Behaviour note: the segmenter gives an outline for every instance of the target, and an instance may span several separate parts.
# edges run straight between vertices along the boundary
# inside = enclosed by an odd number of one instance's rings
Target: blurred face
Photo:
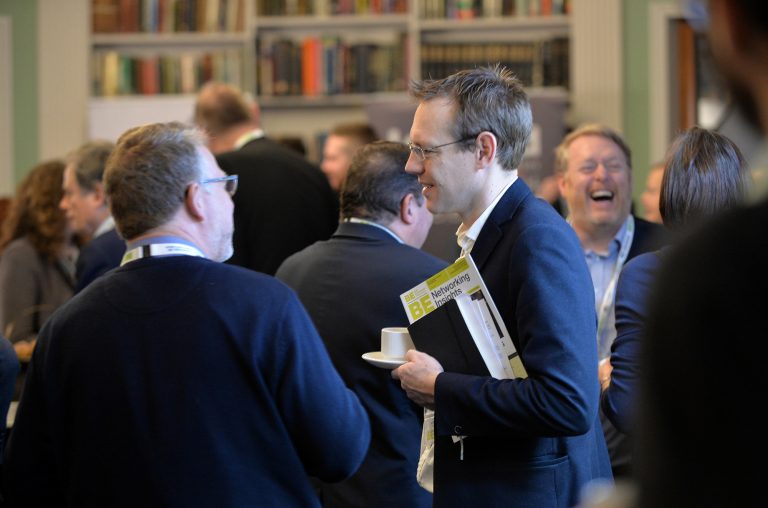
[[[481,184],[474,169],[474,153],[470,151],[460,151],[458,143],[436,149],[435,153],[427,153],[424,159],[412,150],[406,165],[406,172],[417,175],[422,188],[422,194],[426,199],[426,206],[432,214],[456,212],[463,218],[474,215],[474,202],[477,198]],[[417,108],[410,133],[410,138],[413,145],[426,149],[439,145],[456,141],[448,129],[454,122],[454,114],[453,107],[446,99],[438,98],[423,102]]]
[[[662,220],[659,209],[659,203],[662,179],[664,172],[663,166],[658,166],[651,169],[648,175],[645,188],[641,196],[641,200],[645,213],[644,218],[651,222],[662,223]]]
[[[63,191],[63,196],[59,205],[65,213],[69,226],[74,233],[91,236],[96,230],[106,217],[107,213],[103,192],[89,191],[82,189],[77,180],[74,166],[70,164],[65,168],[62,187]]]
[[[568,148],[568,163],[565,172],[560,175],[558,180],[560,191],[567,203],[575,229],[584,235],[610,230],[613,234],[617,231],[630,213],[631,201],[631,173],[625,156],[620,147],[607,138],[593,135],[586,135],[575,139]]]
[[[232,238],[234,230],[233,215],[234,205],[231,197],[226,190],[225,182],[213,182],[202,185],[202,195],[209,205],[205,208],[210,211],[210,221],[207,239],[207,253],[211,260],[222,262],[230,258],[233,253],[233,247]],[[209,150],[200,148],[199,152],[202,160],[203,172],[203,178],[207,179],[227,176],[218,166],[215,159]]]
[[[326,140],[323,151],[323,157],[321,167],[331,186],[335,191],[339,191],[351,163],[352,155],[346,139],[342,137],[334,135],[330,135]]]

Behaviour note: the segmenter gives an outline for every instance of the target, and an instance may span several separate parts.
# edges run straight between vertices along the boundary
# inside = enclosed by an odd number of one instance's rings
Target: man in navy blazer
[[[76,262],[76,280],[75,293],[79,292],[100,276],[119,265],[125,250],[125,243],[116,231],[114,221],[110,213],[102,179],[107,160],[114,147],[113,143],[106,141],[93,141],[83,145],[69,155],[63,178],[63,195],[60,206],[65,213],[72,230],[88,241],[81,249]]]
[[[407,326],[409,322],[398,296],[443,269],[447,263],[417,249],[424,243],[432,221],[416,177],[403,171],[409,152],[404,144],[381,141],[364,146],[354,158],[342,188],[341,199],[342,222],[329,241],[319,242],[286,259],[275,275],[294,289],[315,323],[335,365],[347,385],[357,393],[368,413],[372,426],[372,445],[359,471],[348,480],[336,484],[322,483],[319,489],[324,507],[430,507],[432,500],[430,494],[416,483],[416,473],[421,432],[422,410],[410,401],[386,371],[364,362],[360,356],[380,349],[380,332],[383,327]]]
[[[434,505],[438,507],[491,506],[536,507],[570,507],[578,502],[581,489],[592,480],[611,477],[609,461],[598,417],[598,397],[596,331],[592,284],[577,237],[565,221],[546,203],[536,198],[516,172],[530,137],[532,122],[530,104],[520,82],[507,70],[498,66],[459,72],[442,80],[430,80],[415,84],[411,92],[420,101],[411,130],[411,153],[405,171],[418,175],[429,209],[434,213],[457,212],[463,221],[457,233],[464,254],[471,253],[504,320],[529,377],[503,380],[445,372],[434,358],[413,350],[406,354],[407,363],[392,372],[412,400],[435,411],[434,474]]]

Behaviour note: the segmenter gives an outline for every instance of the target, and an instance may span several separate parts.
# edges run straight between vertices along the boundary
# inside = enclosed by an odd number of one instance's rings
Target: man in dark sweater
[[[271,277],[220,263],[232,255],[232,196],[237,186],[237,176],[228,176],[217,166],[200,133],[181,124],[156,124],[133,129],[122,135],[105,171],[106,189],[118,229],[129,245],[121,267],[97,280],[53,315],[41,332],[6,455],[5,487],[9,506],[318,506],[307,474],[335,482],[352,475],[367,453],[370,435],[368,418],[356,395],[344,386],[307,314],[291,290]]]

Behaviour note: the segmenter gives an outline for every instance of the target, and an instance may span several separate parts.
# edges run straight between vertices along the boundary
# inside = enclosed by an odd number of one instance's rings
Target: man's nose
[[[405,166],[405,171],[410,174],[419,175],[423,173],[423,162],[411,151]]]

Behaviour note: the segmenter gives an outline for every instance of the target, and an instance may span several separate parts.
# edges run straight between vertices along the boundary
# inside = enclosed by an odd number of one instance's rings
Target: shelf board
[[[255,24],[256,30],[284,29],[333,28],[361,28],[390,27],[394,26],[401,27],[406,27],[410,19],[410,14],[399,13],[395,14],[361,15],[308,16],[261,16],[257,18]]]
[[[408,99],[408,92],[375,92],[373,93],[343,94],[336,95],[311,97],[307,96],[284,96],[258,97],[258,103],[262,109],[320,108],[329,107],[359,107],[369,103],[382,102],[401,102]]]
[[[141,46],[164,45],[236,45],[251,41],[249,34],[244,32],[237,33],[223,32],[175,32],[173,33],[136,33],[92,34],[91,39],[92,46]]]
[[[553,16],[506,17],[460,19],[432,19],[420,20],[419,27],[421,32],[432,31],[483,31],[491,29],[512,29],[522,31],[556,31],[566,33],[570,30],[570,17],[565,15],[555,15]]]

